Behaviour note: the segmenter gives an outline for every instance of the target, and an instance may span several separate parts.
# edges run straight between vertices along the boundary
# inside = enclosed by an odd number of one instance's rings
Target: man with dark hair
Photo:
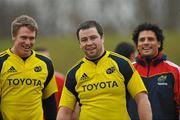
[[[132,62],[135,61],[135,49],[133,45],[127,42],[123,42],[119,43],[116,47],[114,51],[115,52],[126,57],[132,61]]]
[[[11,27],[11,31],[13,43],[13,46],[0,54],[0,85],[1,109],[3,120],[41,120],[45,117],[46,120],[54,120],[56,117],[56,106],[55,97],[54,93],[57,91],[57,87],[56,82],[54,76],[54,68],[51,60],[47,57],[39,54],[32,50],[33,46],[34,46],[37,34],[38,28],[36,21],[31,17],[26,15],[22,15],[13,20]]]
[[[153,116],[153,120],[178,120],[178,111],[180,103],[180,71],[179,66],[178,66],[171,62],[167,60],[166,55],[163,54],[162,49],[163,51],[163,46],[164,38],[162,29],[160,29],[157,25],[149,23],[144,23],[142,24],[141,24],[134,30],[133,35],[133,40],[139,53],[134,64],[135,67],[141,76],[146,87],[148,91],[148,95],[151,105]],[[132,119],[138,119],[138,115],[135,106],[137,106],[133,103],[133,99],[129,103],[129,112]]]
[[[77,39],[78,37],[80,47],[85,54],[85,57],[80,60],[75,66],[70,69],[67,75],[61,98],[60,105],[60,109],[58,113],[57,120],[70,120],[77,101],[80,105],[80,114],[79,119],[82,120],[129,120],[130,118],[126,108],[127,102],[127,97],[131,94],[136,101],[138,108],[139,114],[141,119],[146,120],[151,120],[152,115],[149,100],[148,102],[147,92],[140,77],[138,73],[134,68],[129,60],[115,53],[105,50],[104,45],[104,35],[103,30],[100,24],[95,21],[86,21],[81,24],[77,30]]]

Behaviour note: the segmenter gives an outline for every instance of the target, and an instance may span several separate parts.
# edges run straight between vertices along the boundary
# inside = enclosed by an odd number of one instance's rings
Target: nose
[[[90,39],[88,39],[86,43],[88,45],[90,45],[94,42]]]
[[[148,44],[149,43],[149,39],[147,38],[145,38],[144,43],[144,44]]]
[[[31,40],[27,38],[25,41],[25,44],[30,44],[31,42]]]

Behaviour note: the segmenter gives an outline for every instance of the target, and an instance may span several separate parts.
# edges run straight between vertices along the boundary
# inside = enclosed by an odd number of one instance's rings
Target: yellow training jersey
[[[54,73],[54,69],[52,63],[50,59],[33,51],[32,55],[25,60],[25,61],[21,58],[12,53],[9,49],[0,54],[0,84],[1,106],[1,110],[4,120],[43,120],[42,98],[43,99],[45,99],[52,95],[53,93],[57,91],[56,80],[55,82]]]
[[[60,103],[60,106],[64,106],[69,108],[73,110],[77,99],[81,106],[80,116],[80,120],[128,120],[130,119],[129,115],[127,111],[127,99],[129,94],[134,97],[137,93],[144,91],[148,92],[147,91],[138,73],[131,64],[129,60],[123,57],[112,52],[106,51],[105,55],[99,60],[97,64],[84,58],[75,66],[68,72]]]

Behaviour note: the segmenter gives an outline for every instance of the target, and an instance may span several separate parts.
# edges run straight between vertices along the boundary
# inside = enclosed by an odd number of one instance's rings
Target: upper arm
[[[78,94],[75,87],[76,87],[77,82],[76,78],[76,74],[77,70],[78,70],[83,62],[81,62],[78,64],[67,73],[63,89],[61,98],[60,102],[60,106],[64,106],[68,107],[73,110],[74,110],[74,105],[75,107],[76,101],[80,100],[79,99],[78,96]]]
[[[177,67],[177,72],[175,73],[174,71],[175,78],[174,89],[175,99],[178,105],[178,110],[180,114],[180,67]]]
[[[178,102],[180,106],[180,86],[179,88],[180,84],[180,67],[177,67],[177,72],[176,73],[178,74],[175,74],[175,95],[177,90],[177,94],[179,95],[177,95],[179,98]]]
[[[119,71],[123,76],[125,81],[125,85],[126,87],[128,83],[134,72],[134,68],[130,61],[127,59],[123,57],[112,55],[109,56],[116,62],[116,63],[118,67]]]
[[[119,72],[123,75],[124,79],[125,86],[128,91],[131,95],[133,97],[138,93],[143,91],[147,91],[141,78],[139,74],[130,61],[127,59],[126,58],[114,55],[110,55],[110,56],[116,63],[119,69]]]
[[[46,99],[52,95],[52,94],[56,93],[58,89],[57,88],[56,79],[55,81],[55,77],[53,74],[53,76],[47,85],[47,87],[46,85],[44,89],[43,90],[43,99]]]
[[[145,86],[142,80],[142,79],[137,71],[135,71],[132,76],[130,80],[129,81],[128,85],[127,86],[129,92],[133,98],[139,93],[142,92],[146,92],[147,93],[146,87]]]
[[[42,55],[36,54],[36,57],[45,63],[45,65],[47,69],[47,76],[44,84],[43,93],[43,99],[45,99],[52,95],[53,93],[57,92],[57,86],[54,74],[54,67],[52,61],[48,58]]]

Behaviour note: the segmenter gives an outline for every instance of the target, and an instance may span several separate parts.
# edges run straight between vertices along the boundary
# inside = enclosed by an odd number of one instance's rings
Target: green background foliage
[[[52,61],[53,59],[54,65],[56,70],[61,72],[65,74],[74,64],[84,56],[83,52],[81,51],[79,47],[79,43],[75,35],[73,36],[67,36],[45,37],[38,37],[36,41],[35,47],[45,47],[49,49],[51,55]],[[165,35],[164,49],[163,51],[168,55],[168,59],[170,60],[178,65],[180,65],[180,47],[179,49],[180,42],[179,37],[180,39],[180,34],[178,33],[176,33],[166,32]],[[132,37],[131,35],[127,35],[117,34],[119,35],[113,34],[105,34],[105,47],[107,50],[111,50],[113,51],[117,44],[122,41],[126,41],[132,43]],[[12,46],[12,40],[9,38],[5,39],[0,40],[0,51],[2,51]]]

